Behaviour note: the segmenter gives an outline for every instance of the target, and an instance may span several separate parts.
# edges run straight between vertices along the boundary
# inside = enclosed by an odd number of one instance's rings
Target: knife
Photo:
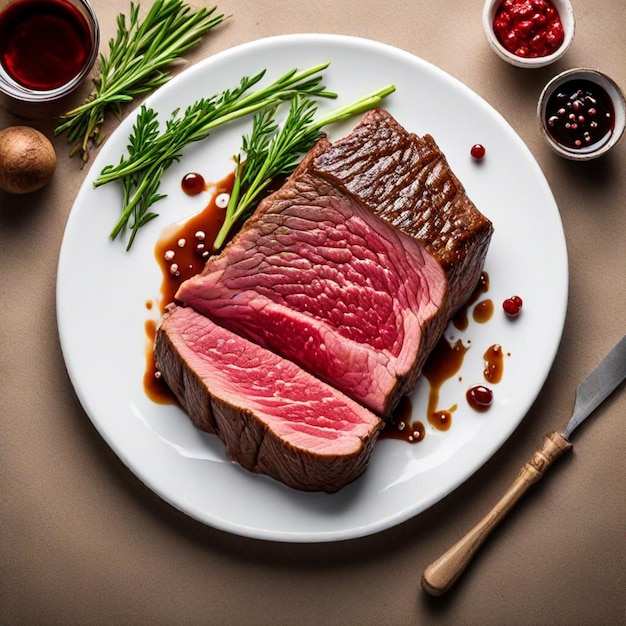
[[[530,486],[541,479],[549,466],[565,452],[573,447],[569,440],[574,431],[620,384],[626,377],[626,334],[611,350],[597,366],[582,382],[576,390],[574,413],[562,433],[554,432],[546,436],[542,445],[522,468],[519,475],[501,499],[482,520],[444,554],[425,569],[420,585],[426,593],[436,596],[442,595],[451,588],[491,532],[513,507]]]

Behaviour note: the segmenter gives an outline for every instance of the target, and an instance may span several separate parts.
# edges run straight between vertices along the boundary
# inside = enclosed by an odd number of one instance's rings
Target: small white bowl
[[[587,161],[605,154],[621,140],[626,128],[626,101],[623,93],[615,82],[604,74],[596,70],[584,68],[577,68],[564,71],[549,81],[542,91],[538,102],[537,111],[538,120],[543,136],[547,143],[557,154],[570,160]],[[613,126],[607,138],[603,142],[580,148],[570,147],[558,142],[549,131],[548,124],[549,113],[547,106],[552,95],[567,82],[581,80],[587,81],[601,88],[609,97],[613,107]]]
[[[493,50],[501,59],[515,66],[525,68],[538,68],[547,66],[563,56],[569,48],[573,41],[575,30],[575,19],[573,9],[569,0],[549,0],[558,13],[564,30],[564,39],[560,47],[549,55],[532,58],[518,56],[507,50],[500,42],[494,31],[493,24],[496,13],[503,0],[486,0],[483,8],[482,19],[483,29],[488,42]]]

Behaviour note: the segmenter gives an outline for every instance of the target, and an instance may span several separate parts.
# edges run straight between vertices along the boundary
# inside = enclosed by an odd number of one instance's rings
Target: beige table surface
[[[577,18],[577,37],[565,58],[553,66],[535,71],[516,70],[500,61],[488,48],[481,29],[482,0],[347,1],[223,0],[219,8],[234,17],[187,57],[192,62],[243,42],[281,33],[322,32],[357,35],[393,44],[428,60],[464,82],[500,111],[529,146],[549,181],[561,212],[569,253],[570,274],[569,307],[561,347],[545,387],[522,424],[496,455],[463,485],[431,509],[396,528],[369,537],[332,544],[279,544],[238,537],[204,526],[165,504],[128,471],[99,435],[80,406],[64,368],[55,319],[55,275],[65,223],[85,173],[69,158],[63,138],[55,141],[60,163],[53,181],[41,191],[23,198],[0,193],[0,623],[5,624],[425,624],[624,624],[626,619],[626,420],[626,396],[623,385],[576,438],[574,452],[560,461],[498,530],[452,592],[438,600],[425,596],[418,586],[424,568],[482,516],[505,489],[545,435],[566,423],[576,385],[626,329],[626,140],[606,159],[578,165],[554,157],[542,142],[533,113],[541,87],[558,71],[578,65],[600,68],[626,88],[626,6],[623,0],[573,0]],[[126,0],[94,1],[105,43],[114,33],[116,12],[128,9]],[[27,122],[50,134],[54,122],[21,108]],[[5,100],[0,111],[0,127],[23,122]]]

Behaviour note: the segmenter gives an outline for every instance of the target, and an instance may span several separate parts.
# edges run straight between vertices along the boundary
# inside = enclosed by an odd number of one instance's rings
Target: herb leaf
[[[182,156],[183,149],[189,144],[207,138],[212,129],[244,116],[272,107],[299,94],[314,97],[336,98],[336,93],[328,92],[321,82],[321,73],[330,63],[323,63],[304,71],[291,70],[267,86],[251,92],[251,88],[262,80],[266,71],[241,79],[238,86],[208,98],[201,99],[188,107],[182,114],[176,109],[167,121],[162,132],[155,134],[153,127],[157,114],[143,105],[136,120],[126,157],[122,157],[118,165],[107,165],[93,184],[97,187],[115,181],[120,181],[124,191],[122,213],[109,235],[113,240],[128,228],[132,228],[127,250],[131,247],[139,228],[145,223],[143,217],[150,206],[163,197],[157,191],[163,173]],[[139,138],[150,135],[150,142],[142,142]]]
[[[91,147],[100,145],[104,139],[101,127],[108,113],[121,114],[123,105],[129,103],[137,96],[154,90],[166,83],[170,78],[166,68],[178,60],[182,54],[198,44],[205,33],[225,20],[224,14],[215,14],[217,7],[193,10],[181,0],[156,0],[142,20],[139,15],[140,6],[131,1],[128,22],[124,14],[117,15],[117,35],[109,41],[109,54],[100,54],[100,70],[94,81],[94,89],[83,104],[60,116],[60,122],[55,131],[55,135],[67,133],[67,142],[74,145],[70,155],[80,154],[83,162],[88,161]]]
[[[381,100],[394,91],[395,87],[390,85],[368,95],[350,104],[330,112],[316,119],[317,105],[309,99],[296,96],[291,100],[291,106],[283,126],[279,128],[274,119],[276,107],[258,114],[254,117],[251,134],[242,138],[241,152],[246,154],[245,161],[240,153],[236,158],[236,168],[233,189],[226,212],[224,223],[213,244],[213,250],[220,250],[234,225],[250,215],[260,200],[265,189],[277,177],[290,174],[297,166],[303,156],[322,136],[322,127],[329,124],[363,112],[377,106]]]

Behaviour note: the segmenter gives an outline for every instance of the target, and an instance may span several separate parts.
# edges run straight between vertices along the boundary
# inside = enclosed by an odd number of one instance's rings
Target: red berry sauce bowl
[[[538,68],[547,66],[563,56],[569,48],[574,38],[575,26],[574,12],[570,0],[486,0],[483,8],[482,21],[485,35],[493,51],[503,60],[515,66],[525,68]]]
[[[587,161],[604,155],[621,140],[626,128],[626,103],[624,94],[617,84],[605,74],[596,70],[583,68],[577,68],[563,71],[547,83],[540,96],[537,109],[538,120],[543,136],[550,148],[559,155],[571,160]]]

